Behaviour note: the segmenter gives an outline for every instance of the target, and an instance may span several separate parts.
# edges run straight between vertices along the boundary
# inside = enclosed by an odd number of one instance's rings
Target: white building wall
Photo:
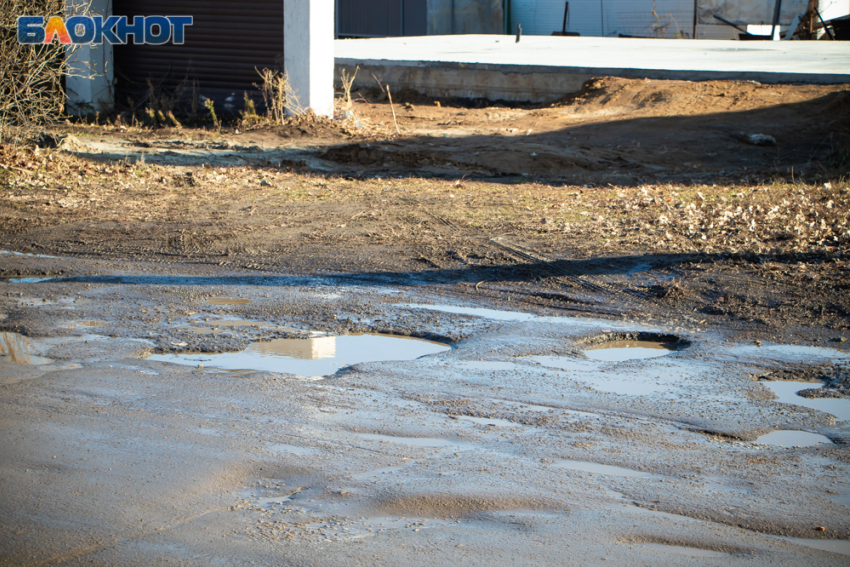
[[[850,0],[819,0],[819,11],[824,20],[827,20],[844,16],[850,14]]]

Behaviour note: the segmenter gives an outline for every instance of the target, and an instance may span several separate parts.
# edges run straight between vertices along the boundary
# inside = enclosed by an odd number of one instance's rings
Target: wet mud
[[[401,560],[429,564],[461,557],[480,565],[501,553],[523,562],[603,561],[676,565],[686,559],[729,563],[842,565],[848,559],[841,545],[850,536],[848,479],[850,424],[842,415],[794,402],[844,401],[777,394],[770,385],[796,383],[774,379],[786,371],[797,377],[833,376],[850,355],[837,348],[743,341],[732,331],[683,320],[654,320],[627,312],[601,318],[496,298],[479,300],[434,285],[364,285],[331,277],[243,277],[236,273],[150,266],[137,274],[126,263],[80,259],[63,263],[79,275],[39,282],[0,282],[4,355],[0,358],[5,424],[3,474],[20,495],[0,500],[9,535],[2,535],[6,563],[132,563],[140,553],[151,565],[179,557],[187,564],[238,560],[397,564]],[[51,258],[18,258],[26,269],[50,269]],[[103,543],[83,547],[76,542],[93,529]],[[44,364],[11,360],[11,351],[45,359]],[[601,361],[588,355],[607,351],[624,355]],[[297,364],[332,363],[319,371]],[[272,366],[254,364],[252,356],[274,361]],[[374,344],[346,344],[346,340],[380,340]],[[647,346],[654,358],[633,356]],[[126,486],[139,484],[146,490],[128,493]]]

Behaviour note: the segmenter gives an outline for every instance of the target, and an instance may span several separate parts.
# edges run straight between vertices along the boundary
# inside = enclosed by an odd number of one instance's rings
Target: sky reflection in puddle
[[[252,344],[248,349],[237,353],[207,354],[152,355],[149,360],[195,366],[203,365],[232,370],[245,369],[294,374],[305,376],[321,376],[333,374],[342,367],[365,362],[412,360],[427,355],[446,351],[451,349],[446,345],[414,338],[372,334],[323,337],[307,339],[280,339]]]
[[[833,444],[828,438],[819,434],[802,431],[788,430],[777,430],[762,436],[758,438],[755,442],[761,444],[772,445],[782,447],[804,447],[815,446],[821,444]]]
[[[824,412],[833,415],[839,421],[850,420],[850,398],[804,398],[795,393],[801,390],[822,387],[821,383],[786,381],[762,381],[759,383],[772,390],[777,397],[776,402],[796,405]]]

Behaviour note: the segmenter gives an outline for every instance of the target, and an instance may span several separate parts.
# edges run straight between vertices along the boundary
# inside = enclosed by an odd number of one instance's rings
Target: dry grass
[[[276,168],[218,167],[194,171],[190,197],[169,184],[171,179],[186,175],[182,167],[93,164],[69,155],[41,150],[37,152],[8,149],[0,158],[0,205],[33,208],[33,223],[58,222],[67,214],[110,220],[170,220],[172,199],[188,198],[187,204],[212,200],[229,209],[249,204],[314,206],[316,215],[326,215],[324,205],[381,203],[379,217],[404,217],[421,205],[463,230],[561,243],[596,254],[618,251],[638,251],[780,254],[793,253],[846,253],[850,244],[850,184],[844,181],[824,184],[782,183],[746,186],[714,186],[648,185],[636,187],[584,187],[521,182],[455,181],[416,178],[355,180],[308,173],[286,172]],[[124,205],[129,195],[138,193],[138,211]],[[80,203],[81,208],[44,206],[59,201]]]
[[[301,105],[296,92],[285,74],[277,70],[265,68],[257,71],[263,82],[255,85],[261,92],[267,112],[267,118],[274,124],[283,124],[287,114],[297,116],[304,114],[305,110]]]

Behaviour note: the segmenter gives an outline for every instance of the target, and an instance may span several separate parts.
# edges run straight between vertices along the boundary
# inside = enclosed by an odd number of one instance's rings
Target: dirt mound
[[[387,151],[369,144],[356,143],[329,149],[323,154],[324,158],[341,163],[371,166],[391,166],[407,168],[421,168],[431,166],[443,166],[457,168],[469,167],[468,165],[446,158],[444,154],[412,151]]]
[[[651,80],[647,79],[629,79],[613,77],[599,77],[587,81],[580,92],[565,97],[553,105],[558,107],[573,106],[577,113],[632,114],[644,116],[685,116],[751,110],[812,100],[825,90],[823,86],[816,85],[787,87],[783,85],[765,85],[752,81],[710,81],[704,82]],[[850,101],[850,92],[830,92],[819,100],[815,108],[831,116],[846,115]]]
[[[350,131],[346,125],[338,121],[324,117],[320,117],[310,113],[288,119],[283,125],[270,127],[265,130],[287,140],[300,139],[331,140],[341,140],[353,137],[354,133]]]

